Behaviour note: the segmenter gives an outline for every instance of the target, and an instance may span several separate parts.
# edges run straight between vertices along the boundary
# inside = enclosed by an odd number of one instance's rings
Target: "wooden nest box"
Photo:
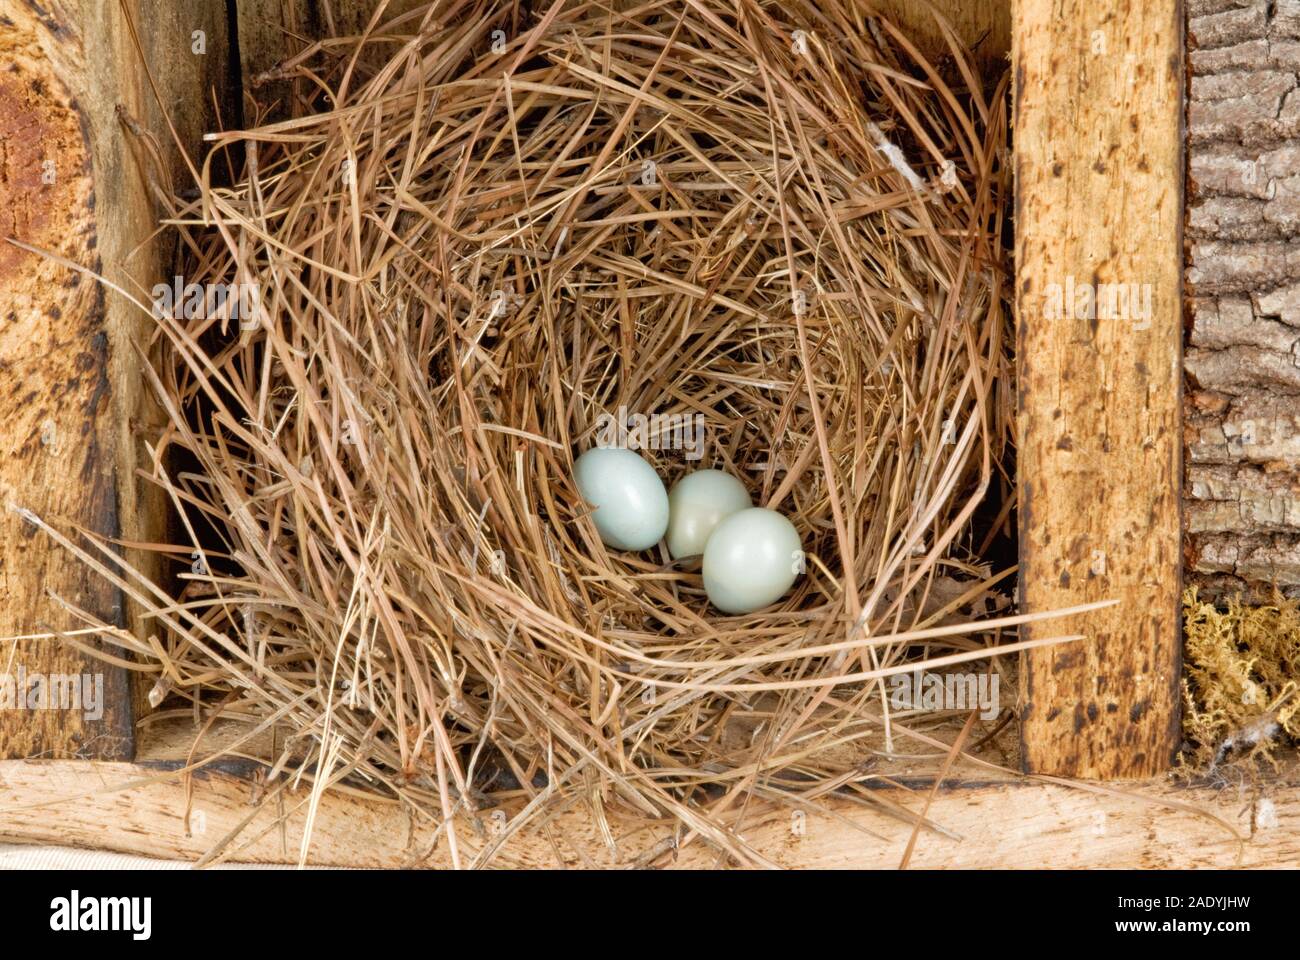
[[[919,833],[909,864],[933,867],[1102,867],[1282,865],[1300,856],[1300,786],[1286,776],[1242,793],[1176,783],[1167,776],[1180,745],[1181,593],[1186,576],[1221,585],[1300,569],[1300,515],[1277,462],[1300,459],[1292,419],[1278,403],[1300,391],[1286,334],[1300,324],[1299,272],[1283,247],[1300,218],[1279,150],[1300,150],[1300,87],[1300,9],[1293,3],[1151,0],[948,0],[940,5],[992,69],[1013,68],[1020,599],[1026,612],[1118,599],[1063,626],[1088,640],[1026,653],[1018,711],[1024,778],[1004,778],[959,765],[960,779],[885,787],[889,806],[843,803],[842,817],[792,835],[787,814],[745,823],[747,840],[784,866],[897,867],[918,816],[943,828]],[[147,289],[167,278],[173,252],[157,232],[154,191],[132,153],[151,149],[182,179],[188,175],[168,124],[194,157],[221,110],[240,109],[240,84],[282,58],[284,38],[323,32],[304,0],[239,0],[229,21],[223,3],[73,0],[51,6],[0,0],[0,233],[94,268],[125,289]],[[146,338],[147,320],[93,278],[0,242],[0,494],[4,500],[134,544],[166,542],[167,505],[136,478],[154,424],[133,344]],[[149,721],[147,695],[125,669],[94,663],[106,682],[103,714],[0,712],[0,838],[192,860],[255,813],[262,768],[233,760],[182,776],[193,724]],[[0,636],[77,626],[51,595],[112,623],[131,626],[128,600],[8,509],[0,517]],[[316,810],[311,862],[399,867],[431,845],[431,831],[394,804],[331,791]],[[307,791],[283,799],[276,829],[251,829],[234,859],[261,863],[298,860]],[[643,826],[618,838],[622,854],[652,863],[711,866],[716,856],[697,843],[679,850]],[[91,663],[72,645],[20,641],[14,659],[28,670],[75,675]],[[511,839],[511,862],[549,866],[557,852],[539,833]],[[597,826],[575,811],[563,826],[601,863],[607,849]],[[928,21],[911,3],[881,3],[925,41]],[[155,75],[157,98],[139,69],[133,29]],[[1187,357],[1192,387],[1184,395],[1185,316],[1194,321]],[[348,14],[363,28],[374,2],[357,0]],[[1083,289],[1104,315],[1072,313]],[[1189,161],[1199,192],[1188,200]]]

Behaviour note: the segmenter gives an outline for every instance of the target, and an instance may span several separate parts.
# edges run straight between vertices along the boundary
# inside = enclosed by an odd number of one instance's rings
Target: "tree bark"
[[[1187,414],[1186,540],[1189,578],[1208,598],[1241,592],[1259,599],[1275,582],[1290,594],[1300,594],[1300,255],[1294,241],[1300,227],[1300,6],[1297,0],[1193,0],[1190,6],[1189,188],[1187,293],[1190,332],[1185,361],[1188,384]]]

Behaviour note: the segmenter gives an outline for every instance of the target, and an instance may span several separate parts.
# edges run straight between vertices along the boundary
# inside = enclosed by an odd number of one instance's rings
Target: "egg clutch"
[[[777,601],[788,591],[803,568],[802,542],[793,524],[777,511],[754,507],[748,492],[738,479],[720,470],[706,469],[686,474],[668,492],[654,468],[636,452],[622,447],[595,447],[582,454],[575,463],[575,479],[580,495],[595,508],[591,516],[601,540],[609,547],[627,551],[647,550],[663,540],[673,559],[702,555],[703,582],[708,599],[717,609],[730,614],[750,613]]]

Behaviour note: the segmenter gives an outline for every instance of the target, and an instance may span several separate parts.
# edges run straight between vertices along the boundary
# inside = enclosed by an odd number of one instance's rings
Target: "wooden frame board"
[[[1014,0],[1013,15],[1018,443],[1021,609],[1032,613],[1107,598],[1119,604],[1070,619],[1030,626],[1027,637],[1064,630],[1085,635],[1083,642],[1029,651],[1022,661],[1022,744],[1026,771],[1104,779],[1153,776],[1168,769],[1180,744],[1182,385],[1183,11],[1177,0]]]
[[[156,177],[186,176],[176,139],[195,145],[213,122],[230,80],[224,6],[195,0],[166,3],[72,0],[48,7],[20,0],[0,0],[0,50],[7,68],[0,75],[0,122],[5,146],[0,181],[0,238],[13,237],[98,273],[139,298],[168,273],[172,249],[157,237]],[[161,417],[146,393],[137,351],[150,335],[148,320],[119,293],[94,278],[0,240],[0,369],[6,385],[0,405],[0,637],[33,634],[84,627],[76,609],[123,627],[135,616],[122,594],[37,533],[22,511],[63,518],[97,534],[139,544],[163,540],[167,513],[162,495],[136,475],[147,459],[143,437],[156,435]],[[91,720],[78,710],[0,711],[0,757],[130,759],[134,752],[135,715],[144,695],[124,668],[107,665],[62,643],[31,639],[7,651],[0,669],[51,684],[74,678],[102,689],[103,716]],[[161,572],[156,553],[127,549],[129,562],[153,578]],[[166,113],[138,66],[142,57],[150,64]],[[136,633],[147,636],[147,626],[135,621]],[[190,107],[175,111],[181,93]]]
[[[1300,862],[1300,770],[1264,784],[1226,783],[1188,787],[1166,779],[1081,786],[1046,780],[1000,777],[974,769],[980,780],[953,780],[931,798],[926,784],[865,789],[856,798],[829,798],[820,809],[749,805],[741,822],[729,824],[752,851],[751,867],[894,869],[901,865],[919,814],[929,826],[921,828],[907,866],[913,869],[1026,868],[1220,868],[1293,866]],[[8,761],[0,764],[0,841],[95,848],[158,858],[197,861],[238,829],[239,835],[214,862],[297,863],[301,850],[311,784],[272,790],[257,765],[224,764],[186,778],[167,772],[183,767],[195,730],[183,721],[144,736],[138,763]],[[544,826],[502,839],[498,833],[516,809],[485,809],[458,822],[459,865],[474,865],[476,856],[498,842],[493,867],[621,867],[714,868],[728,863],[700,839],[684,844],[672,823],[610,818],[611,847],[590,811],[579,805],[561,812]],[[307,863],[328,866],[404,868],[454,866],[446,838],[398,805],[331,791],[319,800]]]

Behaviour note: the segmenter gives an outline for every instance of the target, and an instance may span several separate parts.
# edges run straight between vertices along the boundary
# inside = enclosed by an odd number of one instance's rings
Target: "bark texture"
[[[1291,595],[1300,594],[1300,243],[1295,242],[1300,230],[1300,0],[1189,0],[1189,199],[1186,237],[1190,333],[1184,360],[1187,375],[1185,511],[1188,579],[1209,596],[1266,591],[1275,582]]]

